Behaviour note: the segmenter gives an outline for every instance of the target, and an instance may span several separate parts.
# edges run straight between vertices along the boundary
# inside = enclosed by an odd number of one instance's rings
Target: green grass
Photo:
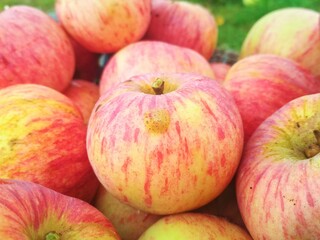
[[[241,0],[188,0],[188,1],[201,4],[210,10],[219,22],[224,22],[219,27],[218,48],[226,50],[239,51],[243,41],[253,24],[260,18],[269,12],[278,9],[288,7],[303,7],[320,11],[320,0],[258,0],[257,4],[250,6],[244,6]],[[53,11],[54,7],[54,0],[1,0],[0,9],[7,5],[25,4],[26,5],[34,6],[48,12]]]

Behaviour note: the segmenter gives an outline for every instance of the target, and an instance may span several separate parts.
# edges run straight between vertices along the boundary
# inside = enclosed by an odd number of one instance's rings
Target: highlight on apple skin
[[[249,56],[240,60],[231,67],[227,75],[223,85],[233,96],[238,107],[243,121],[245,140],[246,143],[257,127],[269,116],[289,101],[301,96],[310,94],[320,92],[320,86],[319,82],[309,71],[305,69],[299,64],[289,59],[275,55],[269,54],[256,54],[258,55]]]
[[[243,58],[250,55],[259,54],[273,54],[288,58],[299,63],[304,68],[308,70],[320,81],[320,67],[319,69],[320,55],[319,12],[310,9],[294,7],[275,10],[265,15],[256,22],[249,31],[245,39],[241,48],[240,57]]]
[[[91,205],[76,198],[69,197],[37,184],[30,182],[18,180],[14,180],[0,179],[0,239],[6,240],[29,239],[60,240],[68,239],[69,240],[77,240],[81,239],[92,240],[121,240],[111,223],[104,215]]]
[[[101,95],[116,84],[127,80],[136,75],[152,73],[157,72],[161,73],[165,72],[168,73],[172,72],[189,73],[197,73],[215,79],[214,72],[213,72],[209,63],[206,59],[194,50],[159,41],[148,41],[146,40],[131,44],[125,47],[113,55],[103,70],[99,85]]]
[[[197,213],[183,213],[179,214],[176,214],[164,217],[159,220],[146,230],[138,240],[174,240],[178,239],[189,240],[201,239],[206,240],[216,239],[235,240],[252,240],[249,234],[243,229],[235,224],[228,222],[226,219],[212,215],[203,214]]]
[[[0,90],[0,148],[1,152],[0,171],[0,178],[28,180],[43,185],[58,192],[90,202],[94,196],[99,183],[88,160],[86,145],[86,126],[79,110],[70,99],[59,92],[55,90],[41,85],[31,84],[19,84],[7,87]]]
[[[0,13],[0,72],[0,89],[9,86],[17,84],[28,83],[39,84],[50,87],[61,92],[68,86],[72,78],[75,68],[75,60],[74,51],[68,37],[60,26],[52,19],[47,14],[36,8],[20,5],[8,8]]]
[[[185,1],[159,0],[152,0],[151,20],[144,39],[151,40],[161,41],[192,49],[200,54],[208,60],[211,58],[216,48],[218,37],[218,27],[212,14],[209,10],[202,5]]]
[[[92,113],[88,124],[87,145],[89,159],[97,177],[106,189],[110,193],[121,201],[141,210],[155,214],[170,214],[194,209],[204,205],[219,195],[229,183],[234,175],[239,163],[242,152],[243,140],[243,130],[241,117],[234,101],[230,94],[216,81],[198,74],[166,73],[161,74],[146,74],[133,77],[111,89],[101,96]]]
[[[254,239],[275,239],[279,240],[292,239],[320,239],[320,203],[319,199],[320,189],[320,130],[320,93],[298,97],[285,105],[265,120],[256,130],[245,147],[244,153],[238,171],[236,186],[238,205],[247,229]]]
[[[55,9],[58,17],[65,29],[75,40],[90,51],[100,53],[114,53],[129,44],[137,41],[141,39],[145,33],[149,24],[151,17],[151,0],[93,0],[87,1],[65,0],[57,0],[55,3]]]

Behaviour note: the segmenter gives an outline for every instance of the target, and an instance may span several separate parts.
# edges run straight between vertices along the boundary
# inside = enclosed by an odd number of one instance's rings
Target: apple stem
[[[61,235],[56,232],[52,231],[53,232],[48,232],[45,236],[45,240],[59,240],[61,239]]]
[[[156,95],[160,95],[163,94],[164,88],[164,80],[160,78],[157,78],[152,84],[152,86],[151,86]]]
[[[314,144],[309,145],[307,149],[305,151],[305,156],[308,158],[310,158],[316,155],[320,152],[320,131],[316,130],[314,130],[313,133],[315,137],[317,142]]]

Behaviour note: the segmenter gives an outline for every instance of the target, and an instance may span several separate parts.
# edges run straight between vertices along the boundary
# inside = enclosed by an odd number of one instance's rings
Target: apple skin
[[[139,42],[131,44],[114,54],[104,68],[99,85],[101,95],[116,84],[127,80],[133,76],[143,74],[158,72],[166,72],[197,73],[214,79],[215,77],[210,65],[206,59],[194,50],[159,41],[139,41]]]
[[[81,112],[85,123],[86,124],[88,123],[90,116],[95,104],[98,100],[100,96],[99,92],[99,88],[97,84],[84,80],[78,79],[74,79],[69,86],[63,93],[68,97],[71,99]]]
[[[104,187],[101,184],[93,202],[93,206],[95,207],[107,217],[113,225],[117,231],[122,240],[137,240],[145,230],[158,220],[162,217],[161,216],[148,213],[142,211],[134,208],[124,203],[123,203],[106,191]]]
[[[210,65],[214,73],[215,77],[215,78],[218,82],[223,83],[229,70],[230,70],[231,66],[230,64],[219,62],[211,62]]]
[[[218,28],[213,15],[206,8],[201,5],[184,1],[158,0],[153,0],[152,2],[151,21],[144,39],[161,41],[166,42],[180,46],[190,48],[196,51],[202,55],[208,60],[211,58],[216,47],[218,38]]]
[[[238,171],[236,186],[237,198],[240,211],[246,226],[254,239],[320,239],[320,203],[319,199],[320,189],[320,154],[307,158],[304,153],[310,144],[317,142],[312,131],[320,129],[320,94],[311,94],[294,99],[275,112],[258,127],[247,144]]]
[[[86,148],[86,129],[81,113],[71,100],[59,92],[45,86],[33,84],[18,84],[0,90],[0,130],[1,134],[0,143],[1,158],[0,169],[0,178],[28,180],[40,184],[64,194],[82,199],[89,202],[93,199],[99,183],[88,160]]]
[[[226,240],[253,240],[248,233],[240,227],[236,225],[229,222],[223,218],[216,217],[216,216],[197,213],[182,213],[164,217],[158,221],[143,233],[139,240],[173,240],[178,239],[191,240],[198,239],[209,240],[213,239]]]
[[[95,240],[101,239],[106,240],[119,240],[120,238],[113,226],[107,218],[91,205],[78,199],[66,196],[40,185],[31,182],[15,180],[0,179],[0,239],[12,240],[21,239],[31,239],[58,240],[63,239],[74,240],[78,239]],[[57,238],[50,238],[50,233]]]
[[[270,115],[286,103],[295,98],[305,95],[320,92],[320,87],[319,83],[310,72],[303,68],[297,63],[289,59],[275,55],[267,54],[256,54],[242,59],[232,66],[227,75],[223,85],[232,95],[236,102],[242,117],[245,137],[245,143],[247,141],[258,126]]]
[[[89,159],[98,178],[108,192],[121,201],[146,212],[162,215],[176,213],[198,208],[209,202],[219,195],[229,183],[234,175],[242,154],[243,138],[242,121],[234,101],[230,95],[218,82],[199,74],[181,73],[161,73],[139,75],[119,84],[102,95],[96,104],[89,121],[87,136],[87,147]],[[150,85],[159,81],[164,81],[164,94],[155,95]]]
[[[31,83],[44,85],[52,88],[58,91],[62,91],[67,87],[71,80],[75,69],[75,60],[74,51],[68,37],[60,26],[45,13],[38,9],[22,5],[9,8],[0,13],[0,72],[0,88],[22,83]]]
[[[55,4],[55,9],[59,19],[64,27],[71,36],[84,47],[93,52],[102,53],[111,53],[116,52],[125,46],[142,38],[148,27],[151,17],[151,0],[96,0],[86,1],[64,0],[57,0]]]
[[[289,58],[299,63],[303,67],[311,72],[316,78],[320,80],[320,67],[319,69],[320,54],[319,13],[311,9],[299,8],[284,8],[269,13],[261,18],[252,26],[245,39],[241,49],[240,57],[243,58],[250,55],[257,54],[274,54],[280,56]]]

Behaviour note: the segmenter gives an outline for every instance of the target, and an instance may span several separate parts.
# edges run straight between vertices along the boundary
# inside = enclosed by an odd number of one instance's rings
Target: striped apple
[[[107,240],[119,240],[120,238],[110,221],[101,213],[91,205],[76,198],[69,197],[37,184],[25,181],[0,179],[0,239],[6,240],[29,239],[56,240],[77,240],[81,239],[92,240],[100,239]]]
[[[102,94],[119,82],[125,81],[133,76],[143,74],[158,72],[166,72],[197,73],[211,78],[215,78],[214,74],[208,61],[202,56],[194,50],[159,41],[139,41],[128,46],[122,49],[113,55],[106,65],[102,73],[101,79],[99,84],[100,88],[100,94]]]
[[[44,85],[59,91],[63,91],[70,83],[75,69],[75,60],[74,51],[68,37],[59,25],[45,13],[38,9],[32,7],[22,6],[14,6],[5,10],[0,13],[0,83],[0,88],[22,83],[31,83]]]
[[[0,169],[0,178],[15,179],[20,179],[34,182],[40,184],[64,194],[82,199],[87,201],[91,201],[98,186],[98,181],[88,160],[86,148],[86,126],[80,112],[71,100],[59,92],[44,86],[33,84],[18,84],[0,90],[0,150],[1,154]]]
[[[97,176],[106,189],[110,193],[121,201],[141,210],[156,214],[168,214],[186,211],[200,207],[211,201],[221,193],[229,183],[234,175],[241,157],[243,142],[243,131],[241,117],[233,99],[229,94],[218,82],[198,74],[168,73],[139,75],[119,84],[101,96],[92,113],[88,124],[87,147],[89,159]]]
[[[303,96],[292,100],[270,116],[258,127],[246,145],[238,171],[236,185],[237,198],[240,211],[247,228],[254,239],[275,239],[279,240],[296,239],[320,239],[320,163],[320,93]]]
[[[320,27],[319,20],[320,16],[318,12],[314,10],[302,8],[284,8],[269,13],[257,21],[252,27],[246,37],[242,47],[240,56],[241,58],[255,54],[273,54],[291,59],[299,63],[303,67],[311,72],[316,78],[320,80],[320,70],[319,66],[320,58]]]

